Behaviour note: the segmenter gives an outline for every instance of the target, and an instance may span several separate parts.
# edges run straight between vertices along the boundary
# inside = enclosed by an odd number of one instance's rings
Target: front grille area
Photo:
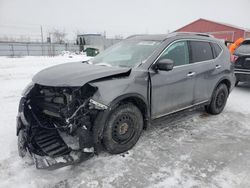
[[[35,161],[37,168],[48,168],[63,165],[63,166],[77,162],[87,158],[93,155],[93,152],[85,152],[84,148],[93,149],[92,130],[92,125],[98,111],[95,109],[89,109],[89,99],[97,89],[89,84],[87,84],[82,87],[77,88],[73,87],[63,88],[65,87],[51,87],[36,85],[31,90],[26,96],[22,98],[19,109],[19,114],[24,116],[19,116],[18,120],[19,124],[17,132],[18,134],[21,130],[25,142],[19,144],[22,151],[27,150],[31,153]],[[67,145],[68,141],[65,137],[65,133],[68,136],[74,137],[77,142],[77,149],[72,149]],[[25,117],[26,121],[25,126],[21,117]]]

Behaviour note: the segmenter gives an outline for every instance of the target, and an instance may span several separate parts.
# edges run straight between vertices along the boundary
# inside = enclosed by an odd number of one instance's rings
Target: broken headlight
[[[89,102],[89,107],[90,109],[105,110],[108,108],[107,106],[103,104],[92,99],[90,99]]]
[[[22,94],[22,96],[26,96],[31,90],[34,86],[35,85],[34,82],[30,82],[25,88],[22,92],[21,96]]]

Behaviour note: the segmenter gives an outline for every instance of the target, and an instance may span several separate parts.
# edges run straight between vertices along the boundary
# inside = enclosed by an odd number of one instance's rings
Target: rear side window
[[[214,58],[218,57],[222,50],[220,46],[218,44],[214,43],[209,43],[213,46],[214,54]]]
[[[211,45],[210,46],[209,42],[197,41],[191,41],[189,42],[190,44],[191,54],[192,54],[190,59],[192,64],[193,63],[198,62],[205,61],[213,59],[213,55]]]

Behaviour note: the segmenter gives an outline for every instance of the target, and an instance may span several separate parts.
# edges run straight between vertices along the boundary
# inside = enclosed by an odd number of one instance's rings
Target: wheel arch
[[[227,98],[229,94],[231,87],[231,83],[229,79],[223,78],[225,79],[221,79],[215,86],[212,94],[208,104],[205,106],[206,112],[213,115],[217,115],[217,114],[221,113],[224,108],[226,104]],[[217,92],[221,85],[224,85],[224,91],[227,91],[227,96],[224,95],[223,100],[222,102],[219,102],[223,104],[218,104],[217,101],[218,92]]]
[[[216,85],[215,89],[214,87],[214,92],[215,90],[219,85],[223,83],[224,84],[227,86],[228,92],[229,94],[230,92],[231,85],[232,85],[230,80],[226,78],[222,78]]]
[[[150,113],[149,106],[146,100],[142,95],[134,93],[129,93],[131,94],[125,94],[121,96],[120,96],[113,100],[110,104],[110,106],[112,109],[117,107],[119,105],[125,103],[131,103],[135,105],[141,112],[143,116],[144,126],[144,128],[148,128],[147,127],[150,117]]]
[[[230,89],[232,85],[231,81],[229,81],[231,80],[225,77],[224,77],[220,79],[215,86],[213,90],[212,94],[210,98],[210,102],[214,94],[214,92],[215,92],[217,87],[221,84],[225,84],[227,86],[228,92],[229,93],[230,93]]]
[[[150,120],[149,106],[147,102],[144,97],[139,94],[133,93],[129,93],[131,94],[125,94],[114,99],[108,106],[109,106],[108,109],[104,110],[105,111],[100,111],[97,117],[94,122],[93,131],[93,139],[97,149],[99,144],[102,141],[104,128],[105,128],[106,120],[107,120],[109,116],[111,111],[115,108],[117,108],[120,104],[127,103],[131,103],[135,105],[141,112],[142,113],[144,126],[143,128],[145,129],[148,127]]]

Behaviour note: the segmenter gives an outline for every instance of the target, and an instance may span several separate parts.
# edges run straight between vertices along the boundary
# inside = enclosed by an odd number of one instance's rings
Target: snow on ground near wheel
[[[119,155],[111,155],[104,152],[83,163],[73,166],[69,166],[54,171],[40,170],[36,170],[31,161],[19,158],[17,153],[16,118],[19,98],[24,87],[30,82],[33,75],[37,72],[46,67],[66,62],[84,61],[87,57],[74,55],[71,59],[67,56],[49,57],[34,57],[12,58],[0,57],[0,146],[1,150],[0,161],[0,187],[85,187],[197,187],[250,187],[250,90],[250,86],[246,85],[241,85],[233,90],[230,96],[226,107],[223,113],[217,116],[212,116],[204,113],[203,109],[189,111],[158,121],[151,127],[145,131],[135,147],[125,154]]]

